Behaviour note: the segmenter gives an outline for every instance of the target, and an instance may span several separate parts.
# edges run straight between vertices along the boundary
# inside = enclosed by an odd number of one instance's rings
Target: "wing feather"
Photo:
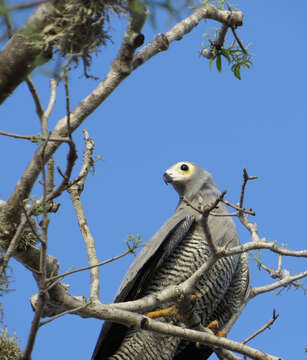
[[[143,284],[150,279],[151,274],[164,262],[167,257],[183,238],[189,230],[195,219],[195,215],[187,208],[178,208],[175,214],[164,224],[144,247],[134,262],[129,269],[117,293],[114,302],[122,302],[136,299],[138,296]],[[101,360],[105,359],[116,351],[125,335],[127,328],[123,325],[105,321],[93,354],[92,360]]]

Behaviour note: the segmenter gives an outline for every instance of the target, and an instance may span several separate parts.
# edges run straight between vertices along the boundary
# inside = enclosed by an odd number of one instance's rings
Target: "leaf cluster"
[[[231,65],[231,71],[234,73],[235,77],[241,80],[241,68],[250,68],[253,63],[251,59],[252,54],[245,53],[237,44],[234,40],[230,47],[226,48],[219,48],[212,46],[211,52],[212,56],[209,62],[209,69],[211,70],[213,63],[216,62],[216,67],[218,72],[222,72],[222,56],[227,60],[229,65]]]
[[[141,235],[139,234],[138,233],[136,237],[133,235],[128,233],[127,238],[125,241],[126,244],[131,253],[135,254],[136,250],[140,247],[142,246],[142,244]]]

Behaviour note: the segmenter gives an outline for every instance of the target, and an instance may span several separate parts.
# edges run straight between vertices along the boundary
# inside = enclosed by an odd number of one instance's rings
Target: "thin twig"
[[[67,142],[69,146],[69,152],[67,156],[67,164],[65,173],[63,174],[59,167],[57,167],[58,172],[59,171],[60,175],[62,175],[63,179],[60,185],[56,188],[50,193],[48,195],[47,201],[50,201],[57,197],[61,195],[63,191],[67,189],[72,172],[74,166],[77,159],[77,154],[76,147],[73,141],[68,141],[70,142]]]
[[[250,294],[250,299],[261,294],[273,291],[273,290],[290,285],[294,283],[294,281],[307,277],[307,271],[305,271],[298,274],[291,276],[286,277],[271,284],[263,286],[252,288]]]
[[[39,325],[41,314],[43,310],[45,302],[45,296],[47,295],[40,291],[39,293],[39,297],[35,311],[34,317],[32,321],[32,324],[25,350],[22,356],[22,360],[31,360],[31,353],[32,353]]]
[[[36,143],[42,141],[44,141],[48,138],[38,135],[24,135],[7,132],[4,131],[0,131],[0,135],[21,139],[29,140]],[[61,137],[50,137],[47,141],[62,142],[60,143],[65,142],[69,143],[70,141],[70,139],[69,138]]]
[[[54,185],[54,160],[52,156],[48,161],[47,165],[48,167],[48,178],[47,191],[48,195],[53,191]]]
[[[68,189],[77,217],[81,233],[86,246],[89,262],[92,267],[90,274],[90,299],[93,301],[97,301],[99,298],[100,288],[99,271],[99,267],[94,265],[98,265],[98,258],[95,247],[95,242],[87,222],[84,210],[82,206],[81,200],[80,196],[83,190],[85,178],[86,178],[93,163],[92,155],[94,148],[94,144],[93,140],[89,137],[87,132],[84,130],[85,144],[86,144],[84,152],[83,163],[82,169],[85,175],[80,182],[76,183],[68,188]]]
[[[263,326],[255,332],[248,337],[243,341],[242,340],[242,344],[246,344],[247,343],[251,340],[270,327],[276,321],[279,316],[279,314],[276,314],[276,310],[274,308],[273,311],[272,319],[271,319]]]
[[[39,291],[38,302],[35,311],[34,317],[32,323],[31,328],[26,347],[21,360],[31,360],[31,356],[39,328],[40,320],[47,298],[46,286],[47,284],[46,280],[47,276],[47,254],[48,232],[49,220],[47,208],[47,178],[45,168],[45,166],[42,167],[43,187],[43,199],[42,204],[43,212],[42,229],[42,233],[40,255],[40,271],[41,273],[39,281]],[[48,137],[45,142],[42,153],[42,162],[45,163],[45,149],[48,141]],[[42,119],[46,124],[42,123],[42,127],[48,132],[48,127],[47,123],[48,117],[44,118],[46,119]]]
[[[36,110],[36,112],[40,120],[42,118],[44,111],[39,98],[37,91],[31,78],[29,74],[26,79],[26,83],[27,83],[29,89],[35,104]]]
[[[13,238],[12,239],[6,252],[6,254],[1,262],[2,262],[1,266],[0,267],[0,277],[5,270],[8,264],[9,260],[14,253],[14,252],[17,247],[22,234],[24,229],[27,222],[27,218],[23,218],[20,223],[17,229]]]
[[[279,273],[282,269],[282,255],[279,255],[278,262],[278,266],[276,272],[278,272]]]
[[[245,188],[248,181],[251,180],[258,179],[258,177],[257,176],[253,176],[249,177],[246,169],[247,168],[243,168],[243,180],[241,190],[239,206],[242,210],[243,206],[245,192]]]
[[[99,267],[105,265],[109,263],[117,260],[129,254],[130,253],[132,253],[132,249],[130,249],[125,252],[119,255],[106,260],[93,265],[91,265],[80,268],[74,270],[68,271],[62,274],[57,275],[47,279],[48,282],[57,280],[65,277],[72,274],[90,269],[97,267]]]
[[[219,348],[221,349],[216,349],[215,352],[219,359],[222,360],[226,360],[224,359],[231,360],[241,360],[241,358],[237,356],[230,351],[225,349]]]
[[[32,232],[38,240],[42,243],[43,240],[42,239],[37,232],[32,223],[29,215],[25,207],[23,206],[22,210],[23,210],[24,215],[27,221],[29,226],[30,226]],[[32,209],[31,208],[30,213],[32,213]]]
[[[11,38],[13,35],[13,30],[9,15],[9,9],[6,5],[5,1],[1,1],[1,16],[3,17],[7,30],[8,38]]]
[[[235,30],[235,27],[233,26],[231,26],[232,31],[235,38],[237,42],[241,49],[242,49],[243,53],[247,55],[248,53],[245,48],[243,44],[237,34]]]
[[[82,309],[86,307],[89,304],[85,304],[85,305],[77,307],[73,309],[68,310],[56,315],[45,321],[41,322],[40,321],[39,327],[40,327],[49,323],[67,314],[70,314]]]
[[[250,209],[245,209],[238,206],[234,205],[228,201],[224,199],[220,200],[227,205],[233,208],[234,209],[238,210],[241,213],[243,213],[255,216],[256,215],[255,212]]]
[[[63,178],[62,182],[57,188],[50,192],[49,192],[48,196],[47,201],[50,201],[57,197],[61,195],[63,191],[67,189],[75,162],[77,159],[77,153],[75,144],[72,140],[70,124],[70,114],[69,97],[69,93],[67,80],[67,76],[64,77],[65,81],[66,104],[67,116],[67,129],[69,141],[68,142],[69,148],[69,152],[67,158],[67,164],[65,173],[64,174],[58,166],[57,169],[60,174]]]
[[[53,109],[55,104],[56,98],[56,94],[57,84],[56,80],[52,79],[50,81],[50,87],[51,91],[48,105],[46,110],[41,118],[41,124],[42,132],[44,137],[47,137],[48,133],[48,120]]]
[[[88,133],[86,129],[83,129],[84,139],[85,139],[86,147],[83,154],[83,160],[82,167],[79,174],[69,185],[70,186],[75,185],[77,182],[81,189],[83,189],[86,178],[88,174],[94,163],[93,156],[94,147],[94,143],[92,139],[90,138]]]
[[[19,5],[11,6],[7,8],[9,12],[10,11],[13,11],[26,9],[34,7],[41,4],[53,0],[38,0],[30,2],[26,3],[23,3]]]
[[[198,208],[193,205],[192,203],[182,196],[181,195],[180,199],[194,210],[203,215],[205,214],[209,214],[211,210],[215,209],[217,206],[219,202],[223,201],[223,199],[227,192],[225,189],[212,203],[206,205],[202,208]]]
[[[64,82],[66,101],[66,105],[67,123],[67,135],[72,141],[72,132],[70,124],[70,99],[69,95],[68,78],[67,72],[68,71],[64,70]]]

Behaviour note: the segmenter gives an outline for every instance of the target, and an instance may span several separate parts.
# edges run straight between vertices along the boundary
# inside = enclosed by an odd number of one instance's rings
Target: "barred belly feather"
[[[187,234],[164,262],[153,275],[150,282],[143,290],[140,297],[159,291],[170,285],[181,283],[188,278],[207,260],[210,255],[210,249],[202,226],[196,222],[192,226]],[[196,285],[195,290],[195,294],[198,300],[194,310],[200,315],[203,324],[207,325],[211,319],[212,315],[218,306],[228,289],[238,262],[238,256],[234,256],[221,259],[215,263]],[[136,360],[140,359],[157,360],[169,360],[173,359],[181,340],[173,337],[157,334],[142,330],[129,330],[116,354],[109,358],[113,360]],[[171,305],[165,303],[163,307]],[[170,322],[175,323],[175,319]]]

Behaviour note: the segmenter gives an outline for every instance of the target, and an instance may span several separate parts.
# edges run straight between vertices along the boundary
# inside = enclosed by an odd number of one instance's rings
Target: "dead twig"
[[[85,305],[77,307],[73,309],[68,310],[54,316],[45,321],[41,322],[40,321],[39,327],[40,327],[49,323],[67,314],[70,314],[80,310],[86,307],[89,304],[85,304]]]
[[[0,135],[11,137],[19,139],[29,140],[32,142],[36,143],[42,141],[46,141],[47,137],[44,137],[40,135],[24,135],[12,133],[4,131],[0,131]],[[70,140],[69,138],[55,137],[51,137],[47,140],[49,141],[60,142],[70,142]]]
[[[94,148],[94,144],[93,140],[89,137],[87,132],[85,129],[84,135],[86,146],[84,152],[83,163],[81,171],[83,177],[80,177],[79,181],[74,183],[74,185],[69,186],[68,191],[70,195],[77,217],[81,233],[86,246],[89,262],[91,267],[90,270],[90,299],[93,301],[98,301],[99,299],[100,288],[99,271],[99,267],[94,265],[96,265],[99,263],[98,258],[95,247],[95,242],[87,222],[84,210],[83,209],[80,196],[83,190],[85,178],[86,178],[93,163],[92,155]]]
[[[35,104],[36,110],[36,112],[40,120],[41,120],[44,113],[44,111],[39,98],[37,91],[31,78],[30,76],[31,75],[27,76],[26,81],[27,84],[33,99]]]
[[[43,114],[41,118],[40,117],[41,123],[42,133],[44,137],[47,137],[48,135],[48,120],[54,107],[56,99],[56,94],[57,84],[56,80],[52,79],[50,81],[50,89],[51,91],[48,105],[46,110]]]
[[[267,329],[270,329],[270,326],[276,321],[279,316],[280,315],[276,313],[276,309],[273,309],[273,312],[272,319],[271,319],[263,326],[248,337],[243,341],[242,340],[242,344],[246,344],[247,343],[254,338],[263,332]]]
[[[259,178],[256,176],[248,176],[248,174],[246,168],[243,168],[243,180],[241,190],[239,206],[242,210],[243,206],[243,202],[244,202],[245,191],[246,185],[249,180],[254,180]]]
[[[11,6],[6,9],[9,11],[13,11],[27,9],[34,7],[46,2],[50,1],[52,0],[36,0],[31,2],[19,4],[20,5]]]
[[[37,305],[33,319],[26,347],[24,352],[22,356],[22,360],[31,360],[31,356],[36,338],[39,328],[40,320],[47,298],[47,294],[46,290],[47,282],[46,283],[47,275],[47,254],[48,232],[49,221],[47,205],[47,178],[46,173],[45,166],[42,167],[43,187],[43,198],[42,202],[43,214],[43,219],[41,224],[42,230],[41,244],[40,255],[40,263],[39,267],[40,271],[39,286],[39,292]],[[49,133],[48,132],[48,117],[44,118],[46,119],[42,119],[42,127],[44,127],[45,134]],[[45,161],[45,151],[44,151],[48,141],[48,137],[45,142],[41,157],[43,164]],[[28,221],[27,217],[25,221]]]
[[[27,219],[25,218],[23,218],[20,223],[16,231],[14,236],[11,241],[4,257],[1,262],[0,269],[0,277],[5,270],[11,257],[13,256],[14,252],[17,247],[24,229],[26,225],[27,221]]]
[[[55,281],[59,279],[61,279],[69,275],[79,272],[102,266],[117,260],[131,253],[133,253],[134,249],[130,249],[125,252],[119,255],[106,260],[93,265],[91,265],[83,267],[73,270],[68,271],[62,274],[57,275],[47,279],[48,282]]]
[[[257,214],[251,209],[245,209],[240,206],[234,205],[228,201],[224,199],[221,200],[221,201],[232,208],[238,210],[239,214],[242,213],[255,216]]]
[[[242,50],[243,53],[247,55],[248,53],[245,48],[243,44],[237,34],[234,26],[231,26],[231,29],[234,36],[238,44]]]

